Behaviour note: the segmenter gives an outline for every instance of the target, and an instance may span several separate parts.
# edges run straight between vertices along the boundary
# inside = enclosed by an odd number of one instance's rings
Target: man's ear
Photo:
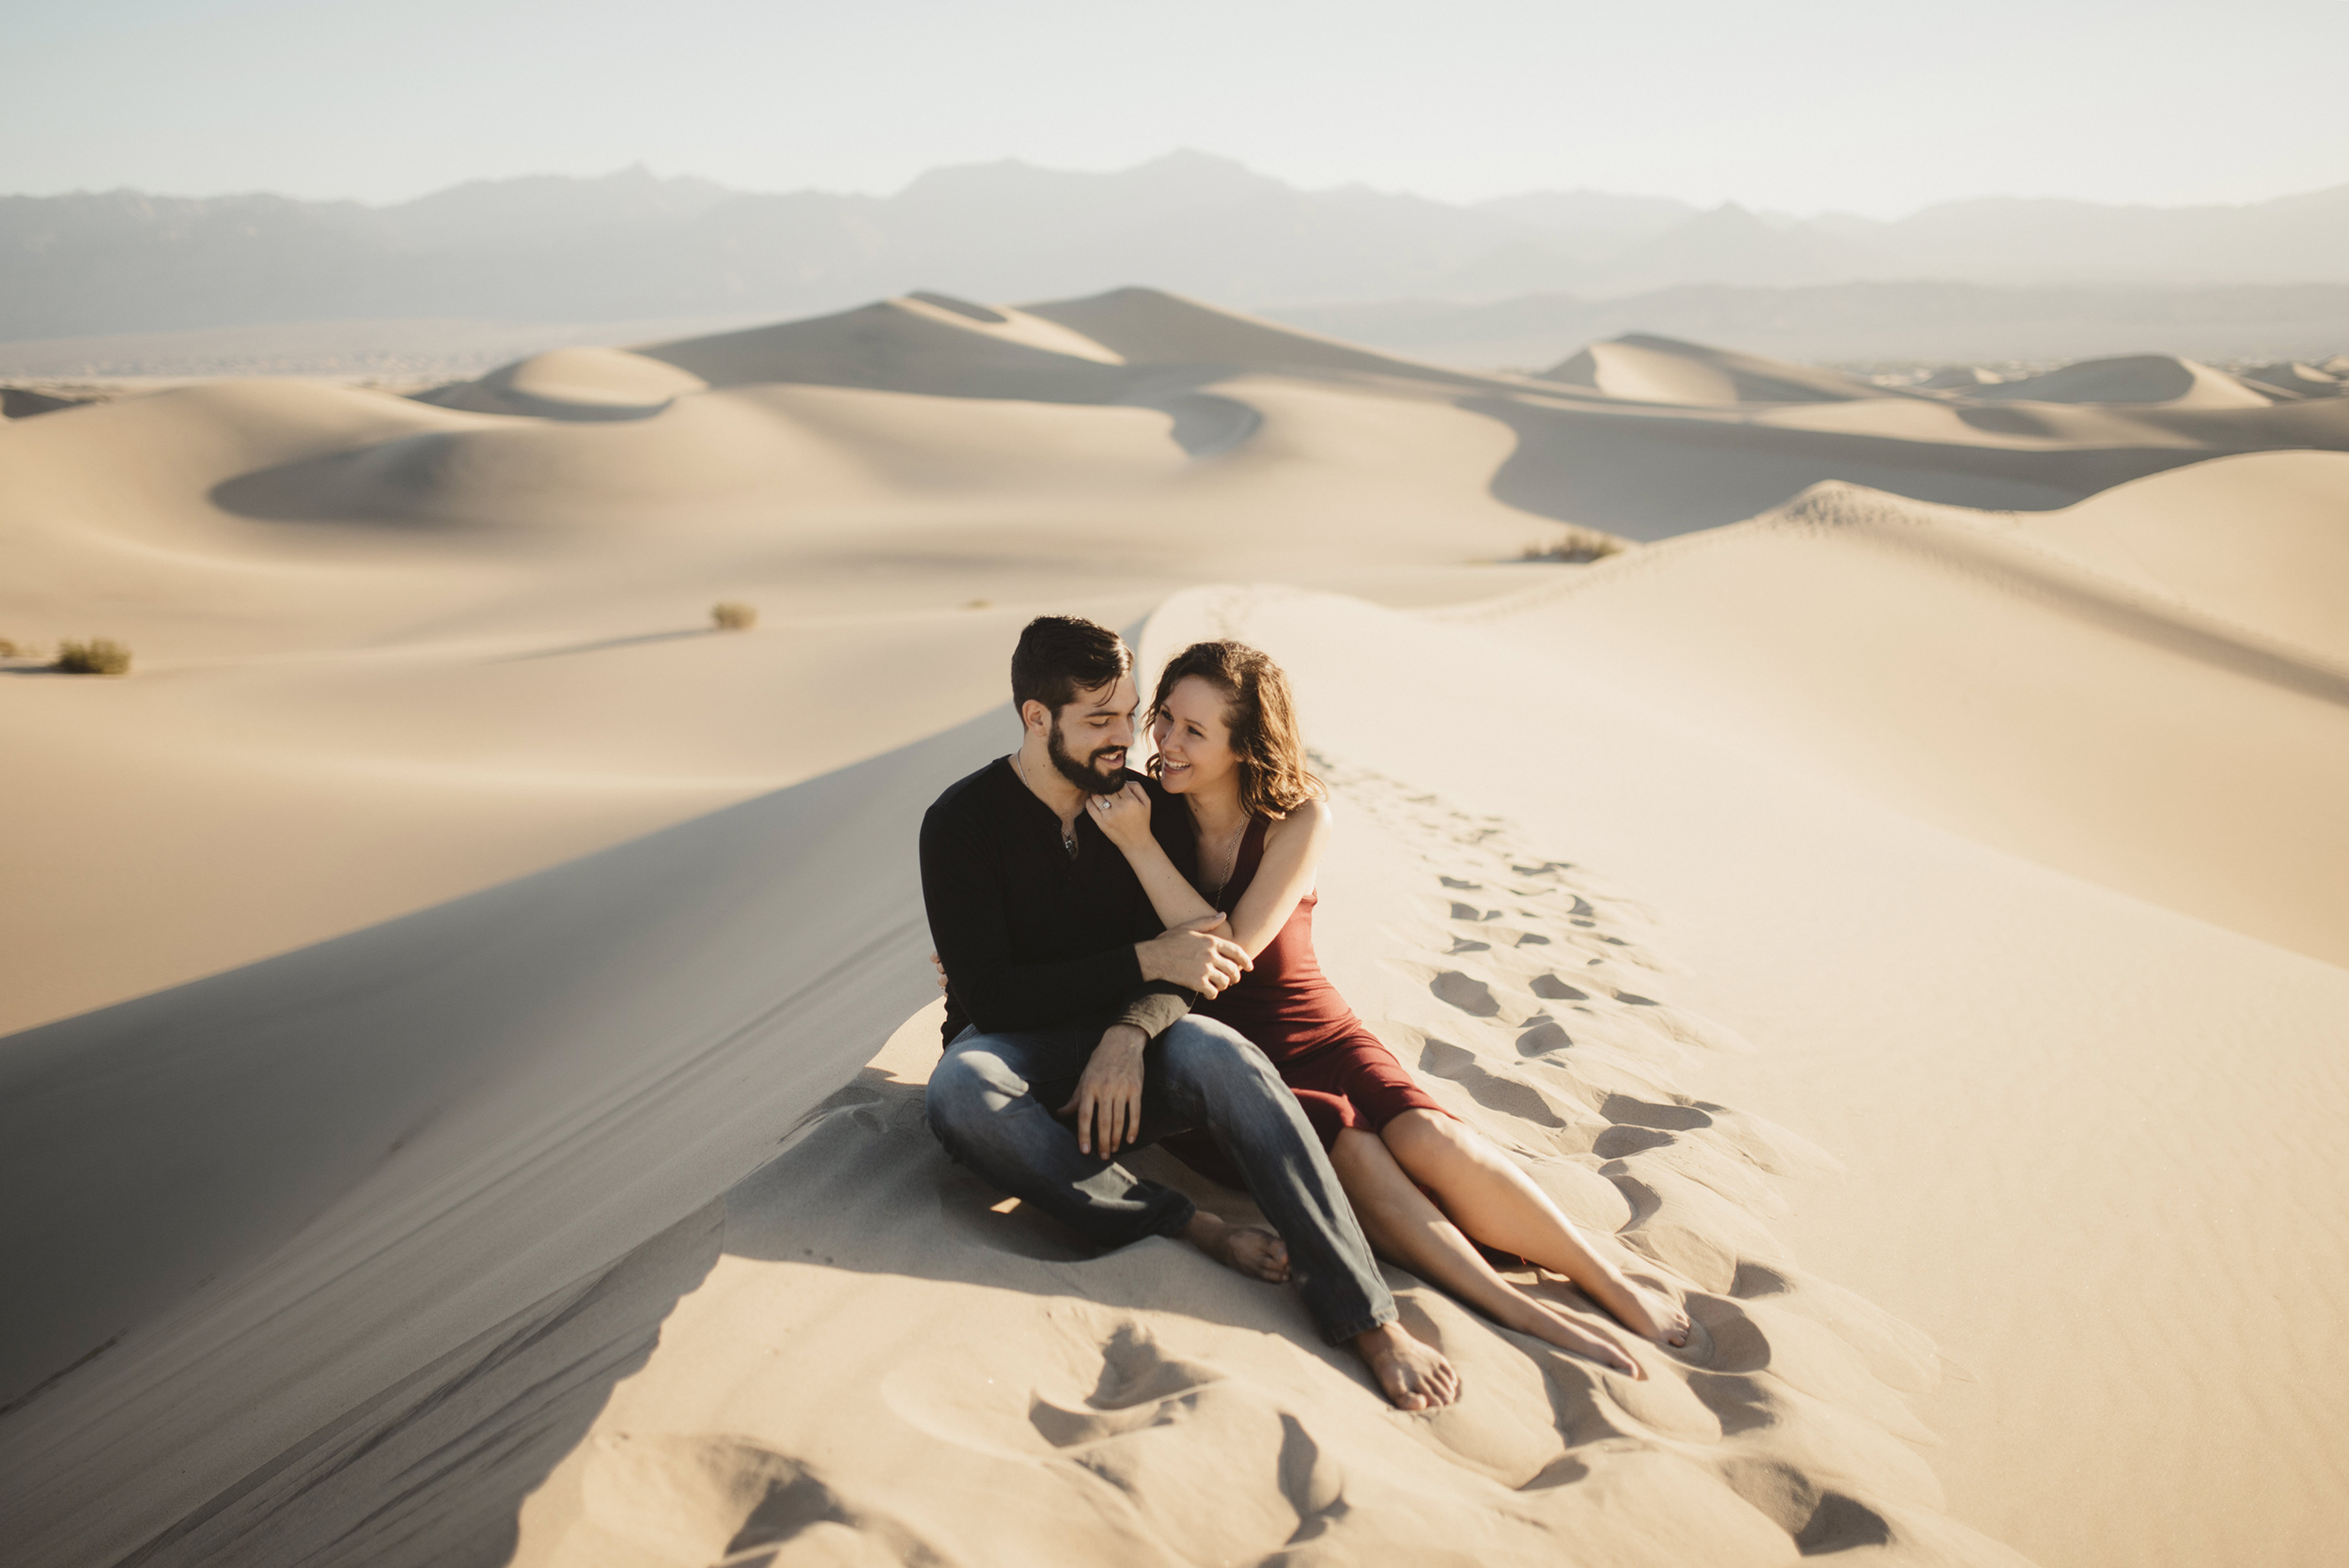
[[[1024,729],[1049,731],[1051,718],[1050,710],[1039,700],[1028,699],[1021,704],[1019,711]]]

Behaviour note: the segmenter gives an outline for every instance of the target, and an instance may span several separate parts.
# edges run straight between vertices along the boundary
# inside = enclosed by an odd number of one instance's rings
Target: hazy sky
[[[1181,147],[1217,152],[1309,187],[1355,182],[1456,200],[1576,185],[1794,210],[1843,209],[1890,216],[1936,200],[1999,193],[2149,202],[2244,201],[2349,182],[2349,0],[1244,0],[1142,5],[1108,0],[0,0],[0,193],[126,186],[187,195],[254,190],[390,202],[469,179],[541,172],[597,174],[635,163],[753,189],[894,190],[926,167],[1009,157],[1066,168],[1120,168]]]

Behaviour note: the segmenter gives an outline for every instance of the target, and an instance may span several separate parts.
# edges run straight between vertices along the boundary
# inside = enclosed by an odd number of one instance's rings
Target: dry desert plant
[[[736,601],[722,601],[713,606],[710,613],[713,626],[719,630],[746,630],[754,628],[758,613],[753,606]]]
[[[61,641],[53,668],[64,674],[115,675],[128,674],[132,665],[131,650],[115,641],[101,638],[84,642]]]
[[[1621,553],[1629,547],[1626,540],[1595,530],[1569,526],[1559,536],[1548,541],[1529,544],[1522,550],[1520,559],[1527,562],[1581,564],[1593,562]]]
[[[20,644],[8,638],[0,635],[0,658],[37,657],[37,648],[30,644]]]

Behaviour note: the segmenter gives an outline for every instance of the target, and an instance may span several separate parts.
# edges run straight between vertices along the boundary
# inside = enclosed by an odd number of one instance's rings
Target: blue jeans
[[[1207,1132],[1244,1174],[1251,1194],[1288,1247],[1292,1277],[1320,1330],[1333,1345],[1396,1319],[1396,1310],[1325,1153],[1292,1094],[1259,1050],[1235,1031],[1212,1020],[1186,1017],[1151,1042],[1144,1054],[1141,1144],[1192,1128]],[[929,1079],[926,1109],[931,1128],[953,1157],[999,1188],[1054,1217],[1105,1250],[1183,1231],[1197,1211],[1189,1197],[1080,1150],[1075,1133],[1051,1112],[1070,1100],[1101,1029],[1068,1027],[988,1034],[968,1028],[954,1041]]]

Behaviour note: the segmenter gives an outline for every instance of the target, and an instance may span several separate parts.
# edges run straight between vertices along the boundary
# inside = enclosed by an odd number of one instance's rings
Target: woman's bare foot
[[[1683,1310],[1657,1293],[1614,1275],[1600,1282],[1598,1289],[1584,1288],[1591,1296],[1632,1331],[1657,1343],[1681,1349],[1689,1343],[1690,1320]]]
[[[1568,1352],[1595,1361],[1635,1379],[1645,1379],[1646,1374],[1638,1361],[1607,1336],[1587,1330],[1552,1308],[1529,1299],[1525,1321],[1505,1325]]]
[[[1457,1371],[1441,1353],[1411,1337],[1399,1324],[1390,1323],[1355,1337],[1353,1346],[1364,1359],[1383,1393],[1394,1406],[1408,1411],[1433,1409],[1456,1402],[1463,1387]]]
[[[1287,1282],[1291,1275],[1285,1243],[1276,1234],[1259,1227],[1234,1225],[1200,1209],[1183,1231],[1184,1238],[1214,1259],[1245,1275],[1277,1284]]]

